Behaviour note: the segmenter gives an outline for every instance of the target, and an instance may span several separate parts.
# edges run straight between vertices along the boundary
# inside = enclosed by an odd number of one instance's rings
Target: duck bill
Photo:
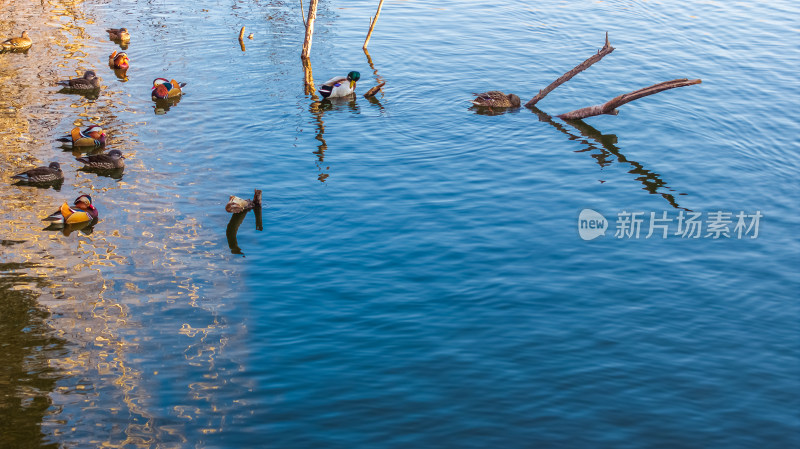
[[[350,88],[351,90],[355,88],[356,82],[352,80],[350,82]]]

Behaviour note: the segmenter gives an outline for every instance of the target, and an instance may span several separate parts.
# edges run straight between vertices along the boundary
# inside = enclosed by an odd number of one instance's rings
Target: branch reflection
[[[586,148],[575,152],[587,152],[595,150],[600,152],[591,155],[602,168],[611,164],[615,158],[618,163],[624,163],[634,167],[627,172],[636,175],[635,179],[643,184],[643,189],[652,194],[660,195],[673,207],[677,209],[690,210],[679,205],[675,197],[677,195],[686,195],[680,193],[676,194],[664,192],[659,190],[675,191],[669,187],[659,174],[647,169],[639,162],[627,159],[621,152],[617,145],[617,136],[613,134],[605,135],[595,128],[581,120],[565,121],[565,123],[578,131],[579,136],[570,131],[567,127],[556,121],[549,115],[534,106],[531,111],[536,114],[541,122],[547,123],[573,140],[579,141],[587,146]],[[585,139],[589,139],[600,146],[593,143]]]

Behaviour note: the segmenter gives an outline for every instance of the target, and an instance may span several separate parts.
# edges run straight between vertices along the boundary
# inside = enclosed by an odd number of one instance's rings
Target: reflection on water
[[[604,135],[598,130],[581,120],[574,120],[564,122],[577,130],[580,135],[591,140],[583,139],[572,132],[566,127],[538,108],[533,107],[532,112],[537,115],[540,121],[549,124],[572,140],[578,141],[588,147],[575,152],[592,152],[591,154],[601,168],[608,166],[613,162],[612,156],[619,163],[624,163],[633,167],[628,173],[636,175],[635,179],[643,184],[643,189],[651,194],[660,195],[674,208],[688,210],[677,203],[673,189],[669,187],[659,174],[647,169],[640,163],[626,158],[621,152],[617,145],[617,135]]]
[[[47,278],[27,274],[28,270],[42,267],[35,263],[0,263],[0,361],[0,447],[40,447],[55,448],[60,446],[56,443],[47,443],[40,426],[51,405],[50,395],[54,390],[62,374],[50,365],[49,360],[58,358],[66,354],[66,340],[57,337],[54,330],[47,323],[49,312],[37,303],[38,296],[37,291],[47,287]],[[5,251],[17,242],[1,241],[0,251]]]

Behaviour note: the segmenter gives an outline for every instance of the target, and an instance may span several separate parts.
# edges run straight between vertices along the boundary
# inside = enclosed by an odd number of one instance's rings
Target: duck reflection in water
[[[183,96],[174,97],[163,99],[158,99],[154,100],[154,111],[155,115],[163,115],[167,113],[170,109],[172,107],[176,106],[181,100]]]
[[[610,165],[615,158],[618,163],[627,164],[634,167],[627,172],[636,175],[635,179],[643,184],[643,189],[651,194],[660,195],[673,207],[677,209],[690,210],[679,205],[676,199],[676,195],[685,195],[685,193],[670,193],[676,191],[669,187],[659,174],[645,168],[641,163],[628,159],[621,153],[621,149],[616,145],[618,141],[617,136],[612,134],[605,135],[590,125],[581,120],[569,120],[564,122],[576,130],[580,135],[575,134],[562,124],[553,120],[551,116],[533,106],[532,112],[537,115],[540,121],[547,123],[573,140],[585,143],[587,147],[575,152],[586,152],[599,151],[599,154],[593,152],[592,156],[601,168]],[[590,139],[593,143],[585,139]]]

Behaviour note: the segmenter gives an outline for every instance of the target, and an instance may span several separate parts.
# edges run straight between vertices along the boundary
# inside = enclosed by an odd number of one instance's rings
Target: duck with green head
[[[322,84],[319,91],[323,99],[330,98],[335,98],[346,97],[354,94],[357,81],[360,79],[360,73],[356,71],[350,71],[347,76],[341,76],[335,77]]]

